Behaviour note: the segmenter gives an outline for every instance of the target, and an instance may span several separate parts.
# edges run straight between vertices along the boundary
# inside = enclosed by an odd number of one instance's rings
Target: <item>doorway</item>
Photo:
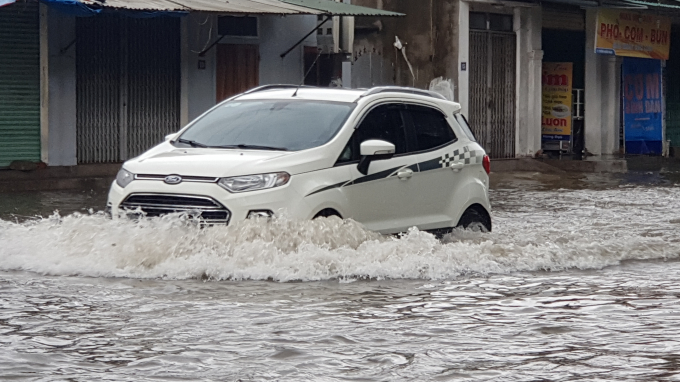
[[[178,131],[180,123],[179,109],[180,99],[180,35],[179,20],[173,17],[133,18],[115,15],[76,18],[76,110],[77,156],[78,163],[99,163],[123,161],[136,156],[162,141],[167,134]]]
[[[218,103],[232,96],[246,91],[259,85],[259,49],[258,45],[246,44],[218,44],[217,50],[216,91],[216,100]]]
[[[513,31],[513,15],[470,12],[470,43],[469,47],[470,57],[470,94],[469,115],[471,127],[478,141],[492,158],[513,158],[515,154],[515,93],[516,37]]]

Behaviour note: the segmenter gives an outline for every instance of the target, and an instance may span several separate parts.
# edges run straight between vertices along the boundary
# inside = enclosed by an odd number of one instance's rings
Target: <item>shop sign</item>
[[[633,57],[647,58],[667,60],[669,55],[671,20],[667,17],[635,12],[628,10],[598,9],[595,48],[596,53]]]
[[[622,86],[624,114],[624,131],[626,152],[634,154],[661,154],[663,137],[662,120],[663,113],[661,79],[661,62],[657,60],[634,58],[625,58],[623,62],[622,71],[623,82]]]
[[[572,75],[573,63],[556,63],[544,62],[542,69],[542,128],[543,140],[570,140],[572,120],[571,116],[572,98]]]

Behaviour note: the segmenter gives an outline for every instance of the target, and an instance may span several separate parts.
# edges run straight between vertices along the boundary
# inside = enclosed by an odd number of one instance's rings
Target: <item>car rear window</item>
[[[455,113],[454,116],[456,120],[466,135],[471,141],[476,142],[476,139],[473,133],[470,128],[468,123],[465,117],[460,113]]]

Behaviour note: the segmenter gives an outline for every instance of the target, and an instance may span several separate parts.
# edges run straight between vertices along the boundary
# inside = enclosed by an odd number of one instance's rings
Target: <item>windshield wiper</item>
[[[191,145],[192,147],[196,147],[207,148],[208,146],[204,144],[197,142],[193,140],[189,140],[180,138],[176,141],[178,142]]]
[[[265,150],[286,151],[288,151],[288,149],[280,147],[267,146],[255,145],[241,144],[237,144],[239,145],[234,145],[212,146],[208,146],[211,148],[216,148],[237,149],[235,148],[242,149]]]

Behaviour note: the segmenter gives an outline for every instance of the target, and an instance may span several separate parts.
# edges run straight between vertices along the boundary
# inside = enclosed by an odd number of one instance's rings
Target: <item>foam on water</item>
[[[201,228],[192,221],[175,216],[140,221],[112,220],[101,214],[74,214],[62,217],[56,213],[48,218],[19,223],[0,220],[0,269],[33,271],[46,274],[146,278],[207,278],[220,280],[267,279],[279,281],[373,278],[411,278],[434,279],[451,278],[466,274],[483,274],[521,271],[601,268],[628,259],[677,258],[680,254],[680,236],[677,232],[678,189],[625,188],[605,191],[565,191],[541,192],[499,191],[495,193],[494,233],[456,232],[442,242],[430,234],[413,229],[400,237],[382,236],[364,229],[360,224],[335,218],[306,221],[279,219],[271,222],[251,221],[231,225]]]

